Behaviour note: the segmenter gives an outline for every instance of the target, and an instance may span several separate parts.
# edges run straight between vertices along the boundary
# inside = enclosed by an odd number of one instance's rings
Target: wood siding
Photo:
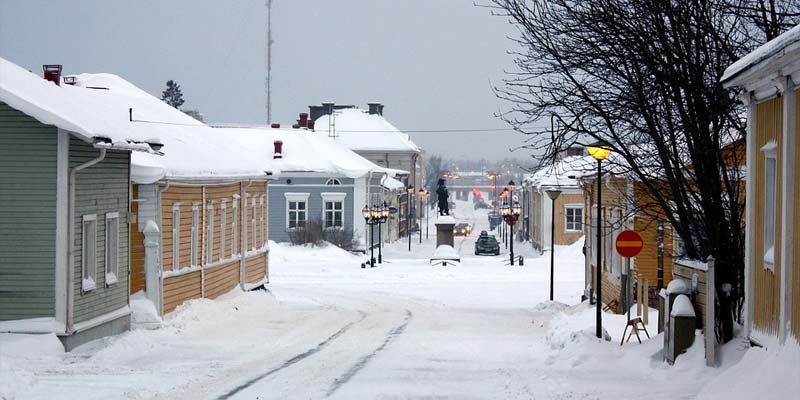
[[[780,97],[756,104],[756,119],[755,123],[756,141],[755,155],[756,165],[752,166],[749,178],[754,181],[755,191],[750,199],[755,210],[755,216],[756,236],[753,242],[753,251],[752,276],[754,287],[753,312],[753,323],[755,330],[771,335],[778,335],[778,321],[780,309],[780,276],[781,272],[780,253],[781,200],[780,191],[776,189],[776,211],[775,257],[774,272],[764,268],[764,257],[765,251],[763,239],[763,228],[765,219],[765,155],[760,149],[769,142],[774,140],[778,142],[777,159],[777,165],[781,166],[783,101]],[[777,167],[777,182],[781,182],[782,174]]]
[[[57,128],[39,123],[34,119],[0,102],[0,205],[0,297],[0,321],[54,316],[56,203],[56,174]]]
[[[577,231],[566,231],[566,207],[569,205],[575,205],[583,207],[583,195],[579,193],[575,194],[562,193],[556,201],[555,226],[555,245],[570,245],[574,243],[584,235],[582,229]],[[545,227],[545,229],[549,229],[549,227]]]
[[[161,186],[162,242],[162,269],[169,274],[188,267],[194,271],[166,277],[163,281],[163,313],[173,312],[182,302],[202,297],[215,298],[234,289],[240,284],[261,282],[266,278],[268,227],[269,217],[266,182],[238,182],[230,184],[195,186],[172,184],[168,187]],[[173,268],[173,227],[176,223],[173,219],[173,207],[179,208],[179,260],[177,267]],[[199,265],[191,265],[192,217],[193,207],[197,208],[197,260]],[[233,239],[233,202],[237,204],[236,226],[237,246],[232,251]],[[245,249],[245,270],[241,271],[243,245]],[[212,220],[211,241],[208,240],[208,225]],[[255,215],[252,205],[255,199]],[[211,248],[211,258],[207,256]],[[242,283],[242,271],[245,275]],[[255,217],[255,228],[252,222]],[[244,189],[244,197],[240,198]]]
[[[129,178],[130,153],[126,151],[108,151],[104,160],[99,163],[77,173],[74,226],[75,230],[74,311],[74,321],[78,323],[94,318],[128,305],[129,287],[128,232]],[[82,216],[94,213],[97,217],[97,235],[96,250],[97,268],[95,278],[96,289],[83,293],[81,288],[82,270]],[[105,213],[115,212],[119,213],[118,236],[118,265],[117,282],[107,285],[105,270]],[[99,155],[99,150],[76,138],[71,138],[70,145],[69,163],[72,168],[95,158]]]

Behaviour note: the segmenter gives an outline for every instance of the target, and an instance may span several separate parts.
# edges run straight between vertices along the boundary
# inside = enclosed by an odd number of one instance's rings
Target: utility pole
[[[273,42],[271,32],[271,16],[272,0],[266,0],[267,18],[267,23],[266,52],[267,74],[265,86],[267,98],[266,109],[267,107],[267,123],[268,125],[272,123],[271,114],[271,85],[272,77],[271,73],[272,69],[271,67],[272,63],[271,51]]]

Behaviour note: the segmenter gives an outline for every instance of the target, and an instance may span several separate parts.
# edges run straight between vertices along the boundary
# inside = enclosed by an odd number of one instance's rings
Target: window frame
[[[763,264],[764,269],[774,272],[775,264],[775,250],[777,234],[777,199],[779,194],[778,189],[778,148],[777,141],[771,140],[760,149],[764,155],[764,193],[763,198],[764,204],[763,237],[762,235],[763,247]]]
[[[239,254],[239,248],[238,244],[239,240],[239,227],[238,229],[239,221],[239,202],[238,198],[234,198],[232,202],[232,213],[231,228],[232,232],[231,243],[231,254],[233,258]]]
[[[214,205],[213,201],[209,201],[206,206],[206,236],[204,241],[206,242],[205,261],[206,265],[212,264],[214,262],[213,257],[214,229],[215,222],[214,221]]]
[[[583,232],[584,224],[584,205],[576,203],[574,204],[564,204],[564,232],[573,233],[579,232],[577,233]],[[569,213],[571,209],[573,211],[577,210],[580,211],[580,217],[578,221],[573,221],[572,225],[574,226],[575,223],[579,224],[578,229],[570,229]],[[573,218],[575,217],[573,214]]]
[[[227,201],[223,199],[220,203],[220,236],[219,240],[220,244],[219,260],[221,261],[225,259],[226,240],[227,218]]]
[[[175,203],[177,204],[173,204],[172,211],[172,253],[173,271],[177,271],[179,269],[180,255],[180,225],[181,221],[180,210],[180,203]]]
[[[257,248],[257,206],[256,197],[252,195],[250,203],[251,212],[250,227],[252,235],[251,246],[251,251],[255,251]]]
[[[199,266],[201,262],[200,261],[199,253],[200,249],[200,241],[199,232],[200,216],[199,203],[194,203],[192,206],[192,218],[190,244],[190,250],[191,254],[190,259],[190,266]]]
[[[105,268],[105,285],[108,286],[118,283],[120,239],[119,230],[120,232],[119,212],[111,212],[105,214],[105,256],[104,260]],[[115,227],[109,226],[113,220]]]
[[[345,200],[348,193],[332,192],[327,192],[325,193],[321,193],[322,203],[322,216],[323,228],[331,230],[336,229],[344,229],[346,220],[345,217]],[[329,202],[333,204],[339,203],[342,207],[338,210],[334,209],[328,210],[327,206]],[[332,212],[334,225],[328,227],[328,212]],[[336,213],[340,214],[341,223],[340,227],[335,225],[335,217]],[[377,204],[374,201],[373,204]]]
[[[286,211],[285,216],[285,227],[287,232],[296,229],[298,229],[301,219],[297,218],[297,214],[300,210],[299,208],[295,210],[296,214],[295,222],[295,226],[291,228],[291,221],[290,216],[292,211],[290,207],[292,202],[299,203],[304,203],[304,207],[302,210],[304,217],[302,220],[304,226],[308,222],[309,202],[310,193],[285,193],[285,207]]]
[[[326,181],[326,185],[341,185],[341,181],[337,178],[331,178]]]
[[[81,233],[81,287],[82,293],[90,292],[96,289],[97,275],[97,214],[87,214],[82,216]],[[93,231],[87,233],[87,223],[93,227]],[[91,246],[91,251],[87,251],[87,246]],[[91,257],[87,257],[87,254],[91,254]],[[86,236],[91,234],[91,238]]]

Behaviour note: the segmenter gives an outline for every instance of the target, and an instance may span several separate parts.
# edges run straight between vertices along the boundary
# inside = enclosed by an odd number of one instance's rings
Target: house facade
[[[729,67],[722,78],[723,86],[742,88],[742,99],[748,108],[746,156],[747,160],[745,274],[745,327],[751,340],[767,346],[776,341],[782,343],[791,338],[796,341],[800,340],[800,248],[798,244],[800,217],[800,199],[796,192],[800,186],[800,175],[797,162],[800,152],[797,136],[798,122],[798,102],[800,75],[800,25],[762,46]]]
[[[68,350],[93,339],[123,332],[131,326],[128,290],[129,262],[128,233],[130,188],[129,183],[131,151],[154,152],[162,146],[154,135],[129,126],[128,106],[130,99],[127,95],[106,89],[88,88],[84,80],[74,79],[67,85],[60,75],[61,66],[45,66],[45,80],[6,60],[0,59],[0,143],[0,200],[3,204],[0,222],[0,332],[55,333]]]
[[[404,175],[398,176],[398,180],[406,187],[413,186],[416,192],[425,186],[426,168],[423,150],[412,141],[409,136],[398,129],[383,117],[384,105],[379,103],[369,103],[366,111],[351,105],[339,105],[332,103],[323,103],[321,106],[309,106],[311,120],[315,121],[314,126],[315,131],[331,138],[378,166],[396,170],[409,171]],[[406,190],[386,190],[383,195],[388,205],[397,209],[399,213],[390,215],[389,222],[383,225],[383,238],[388,241],[393,241],[406,236],[408,204],[410,198],[412,225],[418,216],[419,197],[415,194],[409,195]]]
[[[597,204],[597,180],[595,175],[585,173],[579,180],[583,190],[585,217],[584,223],[587,297],[596,292],[597,280],[597,249],[602,249],[602,265],[599,266],[602,272],[602,302],[609,305],[617,304],[609,308],[618,313],[623,313],[622,305],[625,287],[629,280],[634,284],[647,280],[650,291],[651,304],[656,304],[656,294],[660,288],[665,287],[672,280],[673,234],[671,226],[647,193],[641,183],[624,175],[604,174],[603,181],[602,205]],[[616,238],[623,230],[632,230],[640,234],[645,245],[639,255],[631,259],[631,276],[627,276],[626,259],[618,254],[615,249]],[[599,225],[601,232],[601,242],[598,243],[596,230]],[[659,239],[663,245],[663,253],[659,257]],[[585,160],[592,163],[591,156]]]

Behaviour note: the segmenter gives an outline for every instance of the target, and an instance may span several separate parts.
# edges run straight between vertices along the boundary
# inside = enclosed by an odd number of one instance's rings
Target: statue
[[[445,184],[445,179],[439,179],[438,183],[438,187],[436,191],[438,198],[438,210],[440,216],[449,215],[449,203],[448,198],[449,196],[447,188]]]

